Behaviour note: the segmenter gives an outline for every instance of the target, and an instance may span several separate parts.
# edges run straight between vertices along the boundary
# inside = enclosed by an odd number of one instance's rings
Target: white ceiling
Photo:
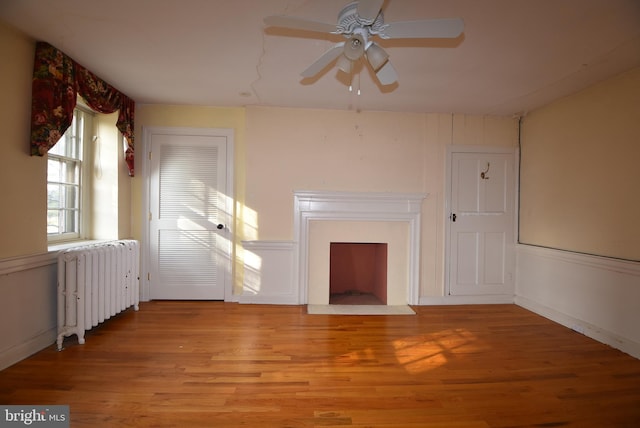
[[[385,0],[385,22],[460,17],[465,21],[465,31],[457,40],[377,41],[387,50],[399,76],[399,85],[379,88],[366,67],[353,81],[362,88],[360,97],[348,91],[347,79],[333,67],[314,79],[301,80],[299,73],[341,38],[337,36],[318,37],[317,33],[264,28],[263,17],[284,14],[335,24],[338,12],[349,0],[4,0],[0,2],[0,19],[38,40],[48,41],[140,103],[184,104],[218,106],[258,105],[315,108],[512,115],[522,113],[617,74],[640,66],[640,0]]]

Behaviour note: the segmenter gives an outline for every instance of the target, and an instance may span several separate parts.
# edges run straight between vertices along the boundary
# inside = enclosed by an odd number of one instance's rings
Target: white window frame
[[[48,168],[50,160],[58,159],[58,160],[76,163],[79,169],[78,196],[77,217],[76,224],[77,230],[71,232],[55,233],[50,233],[47,229],[47,239],[49,244],[59,243],[87,239],[88,235],[89,196],[90,188],[90,184],[89,175],[91,167],[88,161],[90,158],[90,152],[93,130],[93,118],[95,114],[92,110],[85,108],[78,104],[74,110],[74,120],[69,128],[61,138],[66,138],[67,134],[71,132],[81,136],[81,140],[79,149],[80,155],[78,159],[48,152],[47,167]],[[48,187],[50,182],[47,174],[47,220],[49,214]],[[79,122],[76,118],[79,113],[83,116],[83,120]]]

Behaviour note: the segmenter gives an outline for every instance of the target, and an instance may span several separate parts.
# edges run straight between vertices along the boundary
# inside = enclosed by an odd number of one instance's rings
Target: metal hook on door
[[[488,174],[490,167],[490,162],[487,162],[487,166],[485,171],[481,172],[480,176],[481,178],[482,179],[487,180],[491,177],[488,176]]]

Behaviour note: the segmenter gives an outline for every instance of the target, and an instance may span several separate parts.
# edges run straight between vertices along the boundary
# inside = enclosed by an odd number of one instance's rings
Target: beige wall
[[[21,33],[0,22],[0,54],[4,59],[0,68],[0,91],[2,98],[0,105],[0,127],[3,131],[0,140],[0,149],[2,164],[0,171],[4,209],[0,210],[0,258],[39,253],[46,251],[47,246],[46,227],[46,158],[31,157],[29,145],[30,137],[31,81],[35,42]]]
[[[293,240],[293,191],[298,190],[318,190],[375,192],[424,192],[424,169],[425,149],[424,145],[425,119],[422,114],[411,114],[325,110],[270,108],[251,107],[247,111],[247,178],[246,205],[257,213],[258,238],[265,240]]]
[[[506,146],[517,147],[518,137],[517,122],[511,118],[441,114],[418,114],[250,107],[247,111],[246,164],[246,207],[255,215],[256,239],[269,240],[293,240],[293,191],[298,190],[311,190],[422,193],[429,194],[422,207],[421,279],[420,296],[441,296],[444,291],[444,203],[446,146],[450,144]]]
[[[640,199],[639,195],[640,180],[640,69],[636,69],[530,113],[522,121],[522,140],[520,238],[523,243],[625,259],[640,260]]]
[[[123,152],[122,135],[115,126],[118,113],[100,114],[94,116],[94,134],[97,138],[91,143],[91,155],[92,169],[90,178],[93,191],[90,197],[91,211],[92,213],[90,235],[93,239],[125,239],[131,237],[131,179],[128,175]]]

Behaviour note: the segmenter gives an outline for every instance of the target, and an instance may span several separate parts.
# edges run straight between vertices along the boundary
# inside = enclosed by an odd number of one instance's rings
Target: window
[[[48,152],[47,175],[47,234],[49,242],[79,239],[83,237],[83,183],[83,163],[86,153],[86,142],[90,140],[92,113],[76,108],[74,112],[72,124],[54,147]]]

